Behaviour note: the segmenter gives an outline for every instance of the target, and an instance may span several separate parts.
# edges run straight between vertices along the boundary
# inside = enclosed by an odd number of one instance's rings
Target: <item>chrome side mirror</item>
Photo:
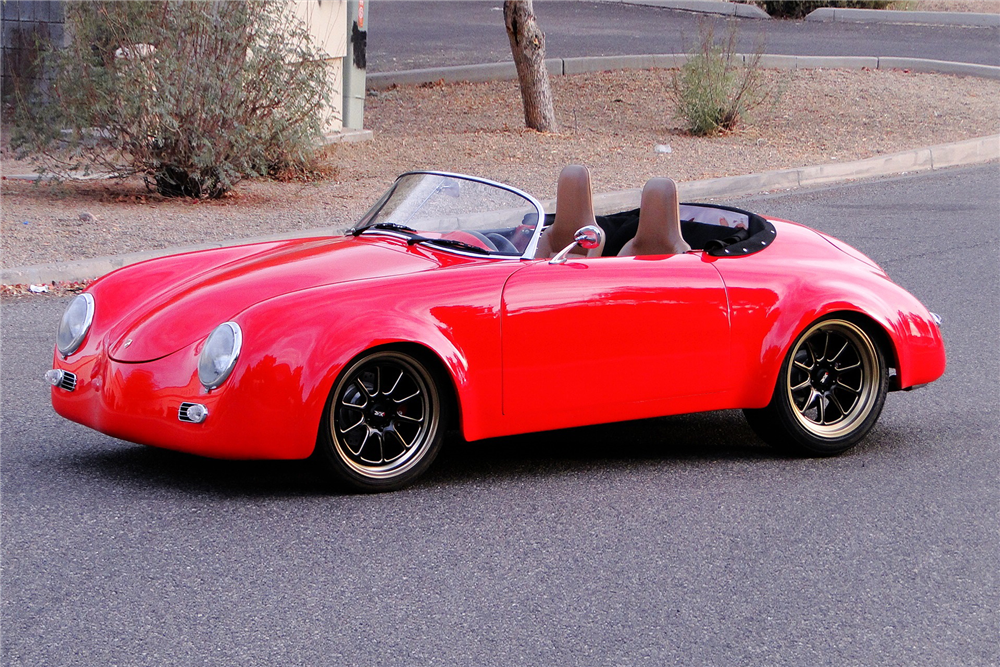
[[[593,249],[603,246],[604,242],[604,233],[602,229],[595,225],[589,225],[578,229],[574,236],[574,242],[567,246],[558,253],[550,260],[549,264],[560,264],[566,261],[570,252],[578,246],[587,250]]]

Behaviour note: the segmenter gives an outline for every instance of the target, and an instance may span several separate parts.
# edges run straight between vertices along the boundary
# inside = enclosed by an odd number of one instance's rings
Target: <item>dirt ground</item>
[[[232,196],[215,202],[165,199],[146,190],[140,179],[38,185],[3,178],[0,205],[2,267],[13,267],[198,243],[230,241],[262,235],[332,226],[348,228],[401,171],[431,169],[473,174],[509,183],[541,198],[553,197],[557,175],[564,164],[577,163],[591,167],[595,192],[641,187],[650,176],[667,176],[683,181],[858,159],[1000,132],[1000,81],[899,71],[804,70],[767,72],[767,87],[782,94],[777,105],[761,111],[739,131],[714,138],[693,138],[683,133],[667,95],[670,70],[612,71],[551,79],[561,131],[548,136],[524,129],[517,83],[435,84],[372,93],[367,99],[365,125],[374,131],[374,141],[336,146],[329,151],[330,178],[310,183],[243,182]],[[30,166],[12,159],[8,152],[0,165],[3,175],[30,171]]]
[[[891,9],[898,9],[920,11],[938,11],[984,13],[1000,13],[1000,0],[900,0],[891,7]]]

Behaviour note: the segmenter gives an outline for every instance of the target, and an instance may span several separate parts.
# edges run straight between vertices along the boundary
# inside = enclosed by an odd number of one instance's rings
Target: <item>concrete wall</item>
[[[329,58],[327,62],[328,75],[332,82],[331,106],[324,119],[324,131],[328,134],[334,134],[342,131],[343,107],[343,64],[347,51],[347,0],[289,0],[294,4],[297,15],[304,21],[317,45],[324,50]]]
[[[0,25],[2,29],[2,78],[0,82],[3,97],[6,101],[17,87],[44,74],[37,71],[35,61],[41,45],[63,46],[67,42],[64,27],[64,9],[62,0],[3,0],[0,4]]]
[[[21,86],[44,74],[37,71],[35,62],[41,45],[64,46],[67,41],[63,0],[0,0],[0,21],[2,25],[2,78],[0,90],[5,101]],[[329,58],[327,62],[329,75],[333,83],[332,106],[324,119],[325,130],[329,135],[342,131],[343,105],[343,64],[347,51],[347,0],[289,0],[294,6],[295,12],[305,23],[316,42],[326,53]]]

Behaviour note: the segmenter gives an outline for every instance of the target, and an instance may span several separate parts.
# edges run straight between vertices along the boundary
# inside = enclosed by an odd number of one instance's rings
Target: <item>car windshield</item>
[[[408,173],[399,177],[392,187],[363,218],[355,230],[355,235],[371,229],[406,234],[410,243],[424,242],[474,254],[522,256],[533,242],[539,218],[539,209],[534,201],[521,193],[498,184],[462,176],[436,173]]]

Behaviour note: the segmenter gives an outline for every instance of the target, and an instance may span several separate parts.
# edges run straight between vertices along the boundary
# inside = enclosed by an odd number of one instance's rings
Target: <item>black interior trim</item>
[[[683,237],[694,250],[702,250],[710,256],[723,257],[733,257],[750,255],[766,248],[777,235],[773,225],[761,216],[742,209],[721,205],[693,203],[684,205],[718,209],[742,214],[748,217],[748,229],[744,230],[691,221],[681,221],[681,232]],[[638,228],[639,208],[603,216],[596,216],[597,223],[605,231],[606,241],[602,257],[617,256],[626,243],[634,237]],[[547,214],[544,222],[546,226],[552,224],[555,214]]]

